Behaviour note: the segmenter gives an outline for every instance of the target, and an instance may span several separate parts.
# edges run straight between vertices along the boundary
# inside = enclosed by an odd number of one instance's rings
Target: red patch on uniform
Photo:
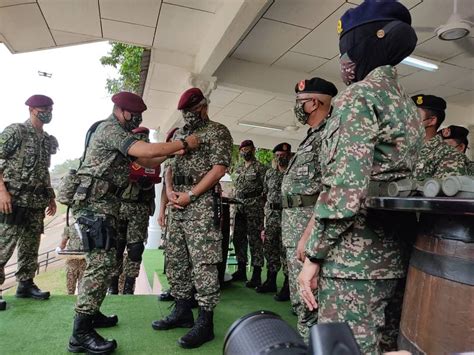
[[[305,80],[301,80],[298,84],[298,89],[299,91],[303,91],[305,88]]]

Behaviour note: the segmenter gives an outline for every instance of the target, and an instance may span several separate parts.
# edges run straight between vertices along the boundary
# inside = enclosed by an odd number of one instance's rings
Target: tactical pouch
[[[26,215],[29,209],[25,207],[21,207],[13,205],[12,208],[12,213],[8,214],[0,213],[0,223],[4,224],[13,225],[26,225]]]
[[[93,180],[91,176],[87,176],[81,175],[83,176],[78,176],[79,183],[78,184],[75,192],[73,196],[73,201],[83,201],[88,197],[90,188],[91,188],[92,182]]]
[[[109,219],[105,217],[91,215],[93,216],[82,216],[78,218],[74,226],[82,242],[83,248],[86,252],[96,249],[103,249],[107,251],[113,248],[116,248],[116,231]]]
[[[61,180],[58,190],[57,201],[64,205],[71,206],[73,203],[73,198],[76,193],[78,188],[81,181],[79,176],[76,174],[76,170],[71,169],[68,174],[64,176]]]

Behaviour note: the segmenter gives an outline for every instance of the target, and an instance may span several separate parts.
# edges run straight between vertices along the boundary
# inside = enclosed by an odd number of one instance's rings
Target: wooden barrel
[[[404,298],[398,343],[400,350],[407,350],[415,354],[427,354],[431,355],[470,352],[474,352],[474,215],[451,215],[429,214],[423,213],[420,218],[419,230],[416,243],[412,253]]]

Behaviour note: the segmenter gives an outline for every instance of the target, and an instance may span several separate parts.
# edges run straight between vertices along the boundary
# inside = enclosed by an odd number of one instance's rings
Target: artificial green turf
[[[240,317],[256,310],[265,309],[279,314],[294,327],[297,318],[290,314],[290,302],[275,302],[270,294],[258,294],[253,290],[245,288],[243,283],[235,283],[223,289],[221,301],[215,312],[215,340],[204,345],[200,348],[191,350],[183,350],[176,344],[176,340],[187,332],[187,329],[177,329],[165,331],[154,331],[151,327],[151,322],[168,314],[171,302],[157,302],[156,296],[107,296],[101,309],[105,314],[117,313],[120,319],[118,327],[98,330],[103,336],[115,338],[119,345],[116,354],[221,354],[225,335],[231,324]],[[66,354],[66,346],[72,327],[74,296],[62,296],[53,294],[49,301],[37,301],[25,299],[18,299],[7,295],[8,309],[0,313],[0,354]],[[165,278],[162,272],[162,251],[147,251],[144,258],[145,268],[149,270],[154,265],[161,283]]]

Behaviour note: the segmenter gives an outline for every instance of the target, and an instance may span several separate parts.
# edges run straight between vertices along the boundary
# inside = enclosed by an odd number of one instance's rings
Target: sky
[[[107,118],[112,110],[111,96],[106,89],[106,79],[118,76],[117,69],[110,67],[104,67],[100,62],[100,58],[108,53],[111,45],[107,42],[94,43],[20,54],[11,54],[5,46],[0,43],[0,101],[1,105],[0,132],[11,123],[26,121],[29,117],[28,107],[23,103],[33,94],[43,94],[51,97],[54,101],[52,122],[44,127],[45,131],[55,136],[59,142],[59,150],[57,154],[53,155],[51,167],[68,159],[74,159],[80,157],[83,151],[85,134],[93,122]],[[38,70],[52,74],[51,78],[39,76]]]

